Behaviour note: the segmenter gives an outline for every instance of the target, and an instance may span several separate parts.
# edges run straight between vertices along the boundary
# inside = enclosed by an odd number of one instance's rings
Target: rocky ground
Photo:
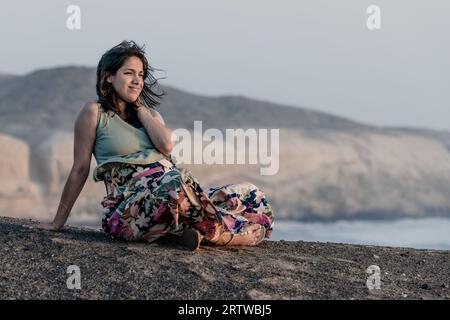
[[[450,299],[450,251],[429,250],[308,242],[266,241],[258,247],[217,247],[203,246],[198,252],[188,252],[166,240],[155,244],[128,243],[111,240],[99,231],[69,227],[59,233],[24,227],[24,225],[36,225],[34,221],[0,217],[0,240],[2,244],[0,258],[0,299]],[[366,271],[372,265],[380,266],[380,288],[369,290],[366,283],[369,275]],[[73,274],[67,273],[69,265],[76,265],[80,268],[81,289],[68,289],[66,280],[73,280]]]

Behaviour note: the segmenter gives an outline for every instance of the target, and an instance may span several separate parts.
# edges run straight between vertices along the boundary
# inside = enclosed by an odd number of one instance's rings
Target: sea
[[[327,222],[305,222],[281,220],[275,222],[273,235],[270,240],[303,241],[311,241],[385,246],[396,247],[405,247],[421,249],[437,249],[450,250],[450,218],[431,218],[411,219],[409,218],[390,221],[382,220],[373,221],[367,220]]]

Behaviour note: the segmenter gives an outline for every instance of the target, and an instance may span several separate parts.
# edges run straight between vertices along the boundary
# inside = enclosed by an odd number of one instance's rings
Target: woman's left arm
[[[138,118],[146,130],[151,140],[156,148],[162,153],[167,155],[171,153],[173,148],[172,134],[172,130],[166,127],[164,120],[158,112],[142,106],[137,109],[137,114]]]

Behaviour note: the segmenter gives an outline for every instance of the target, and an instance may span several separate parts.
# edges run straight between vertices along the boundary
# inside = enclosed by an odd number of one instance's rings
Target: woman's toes
[[[258,238],[259,239],[261,235],[261,231],[260,229],[256,229],[256,230],[252,232],[252,244],[254,245],[258,242]]]
[[[261,239],[261,237],[263,234],[261,230],[259,230],[256,240],[256,242],[260,241],[258,240]]]

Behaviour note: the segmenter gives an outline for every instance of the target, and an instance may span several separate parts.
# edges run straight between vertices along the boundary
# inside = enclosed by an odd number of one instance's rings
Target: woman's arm
[[[170,154],[173,148],[172,133],[173,131],[165,126],[165,122],[159,113],[142,106],[137,109],[138,118],[143,125],[147,132],[152,142],[159,151],[164,154]]]
[[[54,230],[58,231],[64,226],[72,208],[82,189],[87,179],[88,175],[83,171],[79,172],[72,168],[63,190],[60,202],[58,207],[57,212],[51,225]]]
[[[75,122],[74,131],[74,160],[72,168],[63,190],[57,212],[52,223],[42,227],[46,229],[60,230],[64,225],[76,200],[78,197],[86,181],[89,174],[91,159],[96,137],[96,132],[98,108],[97,104],[92,102],[85,105],[79,114]]]

